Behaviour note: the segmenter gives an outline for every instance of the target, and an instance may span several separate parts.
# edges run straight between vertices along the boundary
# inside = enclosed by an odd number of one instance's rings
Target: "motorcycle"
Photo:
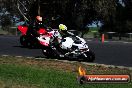
[[[56,30],[52,30],[48,32],[46,30],[48,29],[40,28],[39,28],[38,32],[40,36],[41,37],[36,38],[32,33],[29,35],[27,35],[28,27],[26,26],[18,26],[18,30],[20,31],[22,35],[20,37],[20,41],[21,45],[26,46],[24,47],[28,47],[41,46],[43,54],[48,57],[50,58],[54,57],[53,58],[57,57],[59,58],[64,57],[70,59],[82,59],[86,61],[90,61],[90,62],[94,61],[95,57],[95,56],[94,52],[91,51],[88,46],[85,40],[82,38],[78,36],[70,36],[63,38],[61,44],[55,44],[56,39],[52,42],[54,47],[50,46],[51,44],[50,40],[51,40],[55,32],[59,32]],[[29,10],[28,7],[29,6],[33,3],[29,2],[29,5],[25,5],[25,1],[23,1],[17,0],[17,7],[21,15],[24,17],[25,21],[29,21],[31,17],[27,14],[28,10]],[[58,55],[57,52],[59,51],[63,56]]]
[[[36,32],[41,36],[39,37],[37,37],[32,34],[33,33],[27,34],[28,29],[29,30],[27,26],[20,26],[22,25],[18,26],[18,30],[20,31],[22,35],[20,37],[20,44],[25,47],[41,47],[48,46],[51,35],[52,34],[48,33],[48,31],[44,28],[38,28],[40,29]],[[48,40],[45,40],[46,39]]]
[[[27,33],[28,29],[29,31],[28,26],[19,25],[17,29],[21,32],[20,40],[20,44],[25,47],[39,47],[44,46],[42,47],[49,45],[45,42],[47,41],[41,41],[42,36],[46,34],[47,36],[46,32],[47,33],[46,29],[44,28],[39,28],[38,32],[37,30],[38,33],[41,37],[41,38],[38,37],[37,39],[35,35],[34,37],[34,34],[30,33]],[[35,2],[33,1],[29,1],[25,0],[21,1],[22,0],[17,0],[17,5],[16,3],[17,7],[17,8],[19,12],[23,17],[25,21],[26,22],[30,22],[31,20],[31,16],[28,14],[29,10],[29,6],[30,6]],[[49,35],[48,35],[49,37],[51,36]],[[48,36],[47,39],[49,39]]]
[[[40,37],[36,38],[33,34],[27,35],[27,33],[28,27],[26,26],[18,26],[19,32],[20,30],[22,34],[20,38],[20,42],[23,46],[28,47],[34,46],[38,45],[36,46],[41,46],[42,50],[42,52],[45,56],[49,58],[53,58],[57,57],[58,58],[63,58],[61,57],[71,59],[77,59],[92,62],[95,60],[95,56],[94,52],[91,51],[88,46],[85,40],[82,38],[78,36],[70,36],[63,38],[61,44],[55,44],[56,38],[53,38],[54,34],[54,33],[58,33],[58,30],[48,29],[48,32],[47,29],[41,28],[38,30],[38,32],[40,35]],[[51,44],[50,40],[53,39],[54,39],[52,43],[52,44],[54,47],[49,46],[51,45],[50,42]],[[58,55],[57,51],[58,52],[60,52],[62,56]]]
[[[64,38],[63,37],[61,44],[56,44],[53,42],[54,47],[53,48],[51,47],[47,47],[42,49],[43,54],[48,57],[50,58],[54,57],[52,58],[56,57],[61,58],[63,57],[64,59],[64,57],[70,59],[82,60],[83,59],[84,61],[93,62],[95,60],[95,56],[94,52],[91,51],[88,46],[85,40],[82,38],[78,36],[69,36]],[[58,55],[57,51],[58,52],[62,54],[60,55],[64,55],[62,56]],[[57,32],[59,31],[54,31]]]

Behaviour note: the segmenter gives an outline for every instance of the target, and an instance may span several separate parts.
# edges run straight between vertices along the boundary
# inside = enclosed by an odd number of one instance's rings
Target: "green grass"
[[[75,71],[71,71],[67,70],[68,71],[64,70],[69,68],[68,66],[70,65],[72,69],[73,64],[75,66],[77,67],[74,67],[78,69],[78,66],[81,65],[80,63],[70,64],[62,62],[54,61],[51,60],[47,65],[47,60],[30,60],[30,59],[25,60],[25,58],[19,59],[20,58],[12,58],[12,56],[10,60],[10,58],[0,58],[0,83],[2,80],[3,84],[7,87],[2,87],[5,88],[18,88],[18,85],[20,86],[19,88],[130,88],[132,87],[132,83],[122,84],[86,84],[82,85],[78,84],[77,79],[77,75],[79,74]],[[86,70],[89,72],[93,70],[93,69],[97,71],[97,72],[93,72],[96,74],[99,70],[100,74],[102,71],[102,74],[107,72],[104,67],[98,66],[97,67],[91,66],[83,66],[88,68]],[[122,70],[115,72],[118,73],[127,73],[132,71],[127,71],[125,68],[123,72]],[[108,68],[112,70],[108,70],[108,71],[112,71],[111,73],[115,71],[113,68]],[[63,66],[67,66],[65,68],[61,67]],[[17,87],[12,87],[15,85]],[[48,65],[52,65],[52,66],[48,66]],[[54,67],[51,67],[53,66],[54,64]],[[62,68],[64,69],[59,69]],[[1,87],[1,82],[0,85]],[[14,59],[14,61],[12,60]],[[63,65],[60,65],[61,64]],[[98,71],[97,70],[98,68]]]
[[[90,32],[94,33],[97,32],[98,32],[99,28],[97,27],[91,27],[89,28]]]
[[[4,35],[8,34],[8,32],[3,30],[0,28],[0,35]]]
[[[34,85],[38,86],[38,84],[40,88],[59,88],[63,87],[67,88],[67,86],[70,87],[74,86],[73,81],[76,82],[76,79],[75,81],[74,77],[76,78],[75,74],[62,72],[51,69],[43,69],[43,70],[38,68],[34,68],[25,66],[9,65],[0,65],[0,78],[3,80],[10,80],[16,83],[18,83],[22,85],[26,85],[31,84],[29,85]],[[73,85],[68,85],[68,84],[72,84]]]
[[[98,33],[99,28],[95,27],[89,27],[89,31],[88,32],[86,31],[84,35],[84,38],[99,38],[100,36],[99,35],[99,31]]]

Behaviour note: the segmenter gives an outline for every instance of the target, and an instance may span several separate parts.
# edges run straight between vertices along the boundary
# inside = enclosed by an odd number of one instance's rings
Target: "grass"
[[[9,57],[0,57],[0,88],[113,88],[131,88],[132,84],[132,83],[122,84],[86,84],[82,85],[78,84],[77,80],[78,72],[78,67],[81,66],[85,67],[87,71],[87,73],[92,74],[131,74],[132,76],[132,71],[127,69],[123,69],[110,67],[109,68],[107,67],[96,65],[86,65],[82,64],[79,62],[71,63],[58,61],[52,60],[39,60],[23,58]]]
[[[90,32],[94,33],[97,32],[98,32],[99,28],[97,27],[91,27],[89,28]]]
[[[8,27],[3,30],[4,29],[0,28],[0,35],[19,35],[21,33],[18,32],[16,27]]]
[[[0,28],[0,35],[4,35],[8,34],[8,32],[3,30]]]
[[[37,86],[35,87],[46,88],[54,88],[65,87],[65,88],[69,85],[67,84],[73,84],[71,83],[76,80],[72,80],[74,79],[74,75],[69,73],[61,72],[63,71],[58,71],[50,69],[43,69],[43,70],[38,68],[34,68],[25,66],[11,65],[0,65],[1,72],[0,76],[1,74],[1,79],[4,80],[9,80],[9,79],[14,82],[16,83],[20,83],[20,84],[25,86],[29,84],[32,85]]]
[[[89,27],[89,31],[84,34],[84,38],[99,38],[100,36],[99,35],[99,31],[98,33],[99,28],[95,27]]]

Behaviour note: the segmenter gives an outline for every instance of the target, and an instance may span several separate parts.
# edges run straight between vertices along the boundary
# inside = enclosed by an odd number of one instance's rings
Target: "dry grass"
[[[81,66],[85,68],[87,72],[85,73],[90,74],[130,74],[132,78],[132,70],[130,70],[126,68],[121,69],[117,67],[107,67],[100,65],[92,65],[88,64],[88,65],[80,63],[81,62],[74,62],[74,63],[58,61],[50,59],[39,60],[34,58],[30,58],[32,59],[22,57],[20,58],[10,56],[8,57],[0,57],[0,62],[1,66],[4,65],[2,66],[8,65],[5,67],[12,66],[29,67],[32,69],[28,69],[31,71],[28,75],[30,75],[31,78],[26,78],[29,79],[33,79],[35,83],[35,86],[33,82],[33,84],[28,84],[28,83],[23,85],[15,82],[10,79],[8,80],[0,80],[0,88],[44,88],[46,87],[42,87],[45,84],[41,81],[46,80],[43,82],[46,82],[47,88],[51,87],[54,88],[58,88],[57,84],[61,85],[59,86],[60,88],[63,87],[62,84],[66,86],[68,85],[69,87],[67,88],[73,87],[74,85],[77,87],[75,88],[83,88],[83,86],[80,86],[74,84],[76,84],[75,76],[79,75],[78,74],[78,70],[79,66]],[[55,71],[58,71],[53,76],[56,76],[55,79],[52,80],[51,83],[47,84],[48,79],[39,79],[40,78],[34,79],[34,78],[31,73],[33,72],[39,76],[37,77],[45,75],[45,78],[46,76],[48,73],[43,73],[42,71],[45,69],[50,69],[50,74]],[[108,86],[108,85],[102,85],[99,84],[95,85],[83,85],[87,88],[88,86],[92,88],[97,88],[98,85],[98,88],[108,88]],[[115,88],[119,88],[119,86],[122,86],[122,88],[127,88],[132,85],[131,84],[131,83],[127,85],[124,84],[123,86],[119,84],[118,86],[117,84]],[[57,82],[56,81],[56,78],[63,78],[59,80]],[[109,88],[110,88],[116,85],[109,85],[110,86]],[[6,71],[3,77],[6,76],[6,73],[9,73],[7,72]],[[15,76],[22,77],[20,76],[24,74],[22,74]],[[36,83],[36,80],[40,81],[38,82],[40,83]],[[13,72],[13,76],[14,75],[17,73]],[[71,79],[70,80],[67,76],[71,77]],[[15,72],[17,68],[18,67],[15,67]],[[37,73],[37,70],[38,72],[39,70],[40,74]],[[23,80],[22,80],[18,78],[21,81],[25,81]],[[10,72],[8,75],[9,76],[10,76]],[[40,84],[42,86],[40,87],[39,86]],[[22,73],[20,72],[18,71],[18,73]],[[23,73],[26,75],[27,73]],[[51,78],[53,77],[49,78],[49,79],[53,79]],[[66,80],[66,84],[64,84],[65,82]],[[54,85],[54,81],[56,83]],[[62,79],[65,79],[65,81],[63,80]],[[24,68],[25,70],[27,69],[25,68]],[[24,71],[22,70],[21,70],[22,72]],[[26,71],[27,72],[28,72],[28,70]],[[62,83],[59,82],[61,81]],[[15,78],[14,76],[13,78]],[[26,81],[24,82],[26,83]],[[61,73],[58,73],[59,72]],[[70,84],[72,85],[69,85]]]
[[[132,74],[132,71],[126,68],[121,68],[123,69],[116,67],[106,67],[102,65],[86,65],[79,62],[76,62],[72,63],[60,61],[49,59],[37,60],[39,59],[31,58],[32,59],[21,57],[22,58],[18,57],[19,58],[15,57],[0,57],[0,64],[15,64],[27,66],[38,67],[43,69],[44,68],[51,68],[57,70],[59,70],[71,72],[78,73],[78,69],[80,65],[81,66],[85,68],[86,68],[88,74]]]

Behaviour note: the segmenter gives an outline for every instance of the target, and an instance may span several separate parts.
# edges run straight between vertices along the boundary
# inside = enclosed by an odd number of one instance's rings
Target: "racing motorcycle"
[[[21,32],[20,40],[20,44],[25,47],[31,47],[42,46],[40,45],[44,46],[43,45],[45,46],[47,44],[43,43],[46,42],[46,41],[43,42],[43,40],[42,42],[40,38],[40,40],[33,35],[32,33],[28,34],[27,31],[29,30],[28,27],[29,26],[19,25],[17,29]],[[29,8],[33,3],[35,1],[31,0],[30,1],[28,0],[24,0],[20,1],[22,0],[17,0],[17,8],[21,15],[21,17],[22,15],[25,21],[26,22],[30,22],[31,18],[29,14],[28,15]],[[45,28],[39,28],[39,30],[37,31],[40,36],[44,35],[46,32]]]
[[[95,58],[95,54],[90,50],[85,40],[82,38],[78,36],[73,35],[63,38],[61,44],[55,44],[56,39],[55,37],[52,43],[52,44],[55,47],[50,46],[51,44],[50,44],[51,42],[50,41],[53,37],[54,33],[57,33],[58,31],[59,30],[48,29],[40,28],[38,31],[38,32],[40,35],[40,37],[36,38],[33,34],[27,35],[27,33],[28,27],[26,26],[18,26],[19,32],[20,30],[22,34],[20,38],[20,42],[23,46],[28,47],[35,46],[39,46],[37,45],[41,46],[42,50],[42,52],[46,57],[51,58],[56,58],[54,57],[60,58],[65,57],[69,59],[77,59],[81,60],[79,59],[86,61],[93,62]],[[60,52],[62,56],[58,55],[57,51],[58,52]],[[58,50],[55,50],[56,49]]]
[[[27,34],[28,28],[29,27],[25,26],[20,25],[19,24],[18,29],[21,33],[22,35],[20,37],[20,44],[25,47],[37,47],[35,48],[42,47],[46,46],[44,47],[48,46],[51,35],[51,33],[48,33],[47,29],[43,28],[38,28],[40,29],[36,32],[41,36],[39,37],[37,37],[32,34],[33,33]]]
[[[62,39],[61,45],[59,44],[55,44],[56,38],[54,41],[51,47],[50,44],[51,46],[50,42],[51,43],[50,41],[53,36],[56,31],[57,33],[57,30],[53,30],[48,32],[43,28],[40,28],[38,31],[38,32],[40,35],[40,37],[36,38],[32,33],[29,35],[27,35],[28,27],[26,26],[18,26],[18,30],[20,31],[22,35],[20,37],[20,41],[21,45],[26,46],[26,47],[39,45],[40,46],[41,44],[42,51],[45,56],[50,57],[60,57],[58,58],[62,57],[58,55],[56,51],[58,51],[65,57],[69,59],[82,59],[86,61],[92,61],[90,62],[94,61],[95,57],[95,55],[89,48],[85,40],[82,38],[78,36],[69,36]],[[29,21],[31,17],[27,14],[26,14],[28,11],[28,7],[25,6],[29,6],[33,3],[30,2],[32,1],[28,2],[30,4],[25,5],[25,2],[26,0],[23,1],[17,0],[17,7],[21,15],[24,17],[25,21]],[[52,47],[53,45],[55,47]]]
[[[63,38],[61,44],[54,44],[54,41],[53,43],[54,47],[53,48],[51,47],[47,47],[42,49],[43,54],[48,57],[50,58],[54,57],[52,58],[57,57],[59,58],[64,57],[70,59],[82,60],[84,61],[93,62],[95,60],[95,56],[94,52],[91,51],[88,46],[85,40],[82,38],[78,36],[71,36],[73,35]],[[63,56],[57,55],[58,53],[56,52],[60,52]],[[57,30],[56,32],[58,32]],[[57,50],[54,50],[55,49]]]

